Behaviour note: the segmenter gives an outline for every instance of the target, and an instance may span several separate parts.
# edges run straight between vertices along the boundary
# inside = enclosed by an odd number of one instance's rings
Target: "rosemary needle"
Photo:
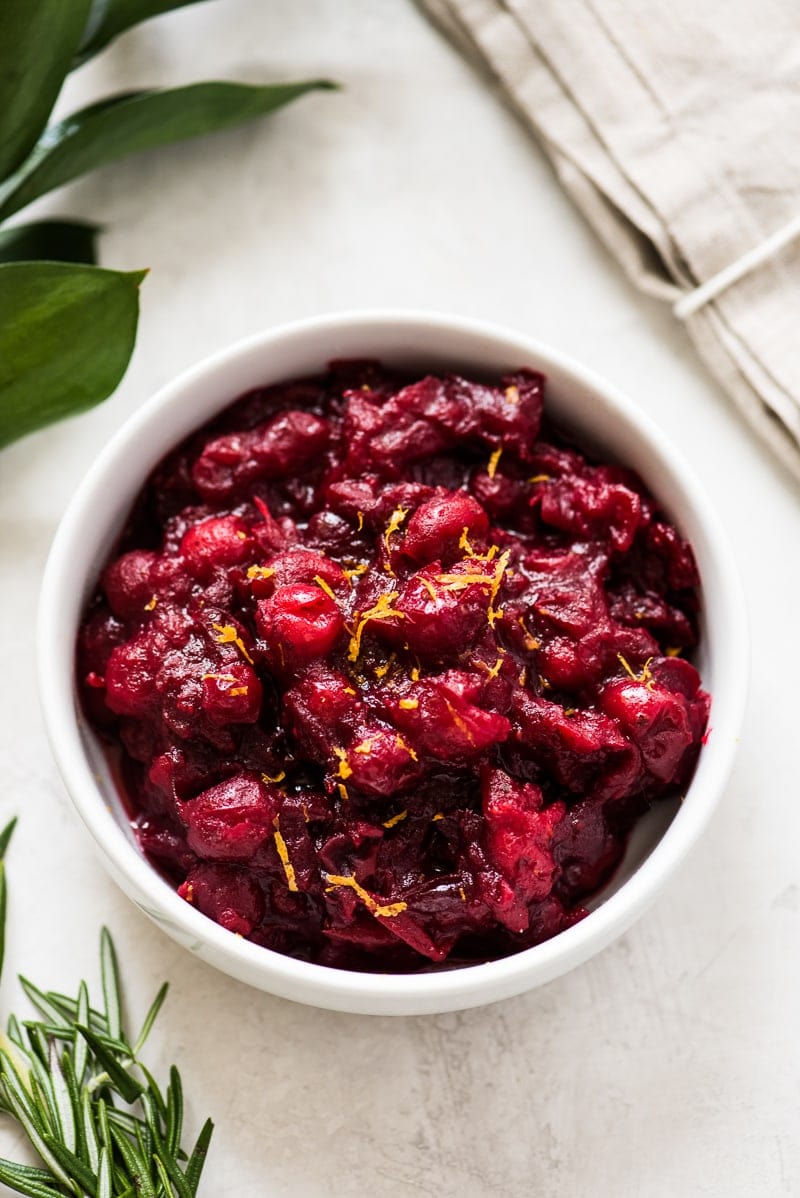
[[[76,998],[41,989],[21,977],[24,991],[41,1018],[22,1022],[10,1015],[5,1034],[0,1030],[0,1111],[16,1121],[41,1162],[37,1167],[0,1159],[0,1183],[31,1198],[195,1198],[213,1129],[212,1121],[207,1119],[190,1154],[181,1147],[183,1127],[183,1090],[179,1071],[173,1066],[164,1091],[140,1059],[140,1054],[166,996],[167,984],[160,988],[134,1042],[130,1040],[124,1025],[122,992],[117,955],[110,933],[102,928],[100,950],[103,1007],[92,1006],[86,982],[81,982]],[[6,881],[3,861],[16,824],[13,820],[0,834],[0,969],[5,947]]]

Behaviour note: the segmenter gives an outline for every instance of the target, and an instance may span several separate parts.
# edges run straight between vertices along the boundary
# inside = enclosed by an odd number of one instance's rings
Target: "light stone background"
[[[40,205],[38,210],[101,220],[103,263],[119,267],[148,267],[138,348],[124,385],[105,407],[7,450],[0,463],[2,818],[19,811],[21,821],[9,868],[12,899],[9,963],[1,1005],[20,1004],[14,970],[61,989],[94,972],[96,929],[105,919],[118,938],[133,1010],[140,1014],[165,975],[173,989],[152,1046],[155,1061],[180,1060],[194,1126],[210,1111],[219,1125],[202,1194],[243,1198],[457,1198],[652,1198],[800,1194],[798,883],[798,494],[728,408],[669,315],[632,292],[581,222],[515,121],[406,0],[227,0],[184,10],[134,32],[69,83],[66,108],[117,88],[235,75],[253,80],[329,75],[346,89],[305,99],[270,121],[111,167]],[[622,940],[576,972],[525,997],[459,1015],[395,1020],[339,1016],[272,999],[224,977],[180,951],[129,904],[103,870],[64,798],[38,716],[34,664],[34,606],[48,545],[69,496],[107,437],[153,390],[210,351],[288,317],[378,305],[424,306],[487,318],[520,329],[575,355],[637,397],[699,470],[735,543],[754,625],[754,668],[748,717],[733,781],[704,841],[649,914]],[[0,1153],[18,1150],[14,1135],[0,1125]]]

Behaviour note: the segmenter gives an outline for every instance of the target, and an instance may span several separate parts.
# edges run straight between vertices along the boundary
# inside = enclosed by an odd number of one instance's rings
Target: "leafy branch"
[[[212,1121],[207,1119],[190,1154],[181,1147],[184,1109],[183,1089],[179,1072],[173,1065],[164,1091],[139,1057],[168,992],[166,982],[159,990],[133,1042],[125,1030],[118,961],[112,938],[105,927],[101,932],[100,955],[103,1001],[97,1008],[91,1001],[86,983],[81,981],[76,998],[40,989],[25,978],[20,978],[24,991],[41,1018],[21,1022],[12,1014],[5,1033],[0,1032],[0,1110],[16,1121],[42,1164],[34,1167],[0,1159],[0,1181],[16,1192],[35,1198],[195,1198],[213,1130]],[[5,948],[6,885],[4,859],[16,820],[0,832],[0,969]]]
[[[323,80],[253,86],[230,82],[206,82],[173,89],[151,89],[110,96],[57,122],[47,122],[66,76],[132,25],[198,0],[2,0],[0,7],[0,223],[6,220],[41,196],[90,171],[136,153],[219,131],[272,112],[312,91],[330,89],[335,85]],[[79,222],[52,219],[0,230],[0,446],[54,420],[92,407],[113,392],[124,374],[133,349],[138,318],[138,288],[146,272],[123,274],[94,268],[96,228]],[[118,319],[105,321],[102,354],[98,357],[98,336],[93,324],[100,294],[118,300]],[[64,303],[67,292],[71,321],[64,322]],[[55,275],[50,268],[54,262],[65,264]],[[51,299],[47,288],[57,280]]]

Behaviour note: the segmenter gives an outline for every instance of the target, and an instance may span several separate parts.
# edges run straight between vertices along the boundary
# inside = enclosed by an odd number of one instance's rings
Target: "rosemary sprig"
[[[102,928],[100,954],[103,1001],[101,1009],[92,1005],[86,983],[81,982],[76,998],[41,989],[22,977],[22,987],[41,1018],[22,1022],[10,1015],[6,1033],[0,1032],[0,1111],[16,1120],[41,1162],[36,1168],[0,1158],[0,1183],[31,1198],[195,1198],[213,1129],[212,1121],[207,1119],[190,1154],[181,1147],[183,1127],[183,1088],[177,1067],[171,1067],[168,1086],[163,1090],[139,1057],[166,996],[166,983],[158,992],[133,1043],[124,1025],[122,993],[116,951],[109,931]],[[3,859],[14,829],[14,820],[0,834],[0,968],[5,946],[6,883]]]

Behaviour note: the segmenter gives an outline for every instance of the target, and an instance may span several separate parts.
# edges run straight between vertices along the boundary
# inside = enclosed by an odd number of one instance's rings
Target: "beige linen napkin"
[[[800,216],[800,8],[791,0],[419,0],[461,47],[488,68],[550,157],[562,184],[638,286],[673,305]],[[686,324],[700,352],[755,429],[800,478],[800,240],[795,238],[687,317]]]

